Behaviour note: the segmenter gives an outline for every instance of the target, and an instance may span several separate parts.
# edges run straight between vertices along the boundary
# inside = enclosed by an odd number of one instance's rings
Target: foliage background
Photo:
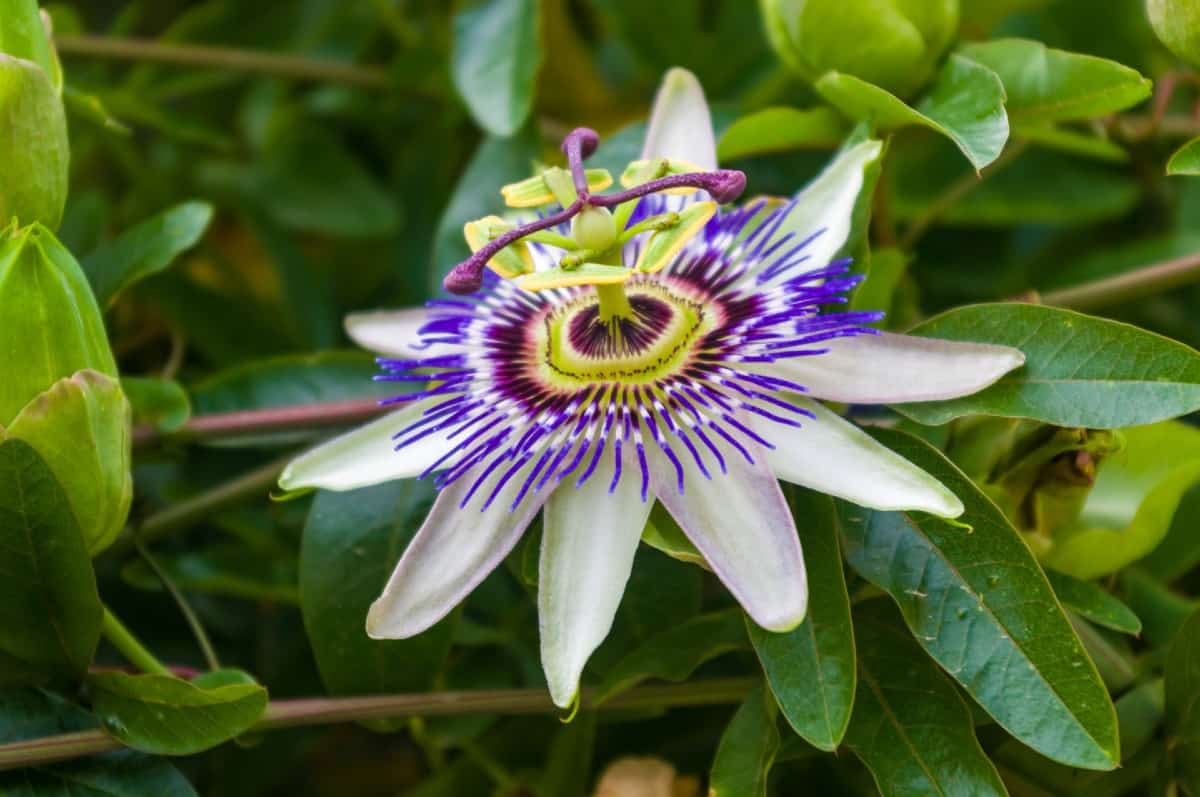
[[[371,357],[348,346],[340,319],[351,310],[411,305],[426,299],[465,252],[461,223],[499,208],[498,187],[555,158],[561,134],[582,123],[602,132],[599,164],[618,169],[638,152],[644,114],[663,71],[679,64],[701,77],[716,118],[723,164],[747,171],[751,194],[789,194],[818,172],[852,126],[771,51],[757,6],[732,0],[507,0],[457,10],[437,1],[97,1],[48,4],[67,74],[72,189],[59,237],[91,273],[142,271],[148,276],[126,290],[120,275],[98,283],[114,351],[134,402],[140,429],[132,520],[205,625],[224,664],[253,674],[275,700],[320,695],[540,687],[534,602],[536,538],[521,547],[450,622],[412,642],[372,643],[361,633],[363,613],[432,498],[423,486],[407,484],[285,502],[265,501],[280,459],[323,432],[318,428],[196,439],[189,416],[376,397]],[[582,714],[566,726],[551,715],[486,714],[273,731],[172,761],[202,795],[588,795],[603,767],[626,755],[658,756],[682,772],[677,794],[697,793],[710,771],[719,794],[927,794],[905,767],[943,761],[945,794],[1140,794],[1192,787],[1188,725],[1164,707],[1162,674],[1172,645],[1185,673],[1200,627],[1182,625],[1200,596],[1196,477],[1173,472],[1183,503],[1168,508],[1160,550],[1093,583],[1131,606],[1107,604],[1094,586],[1073,608],[1120,615],[1109,627],[1141,625],[1138,636],[1072,618],[1113,697],[1120,698],[1123,769],[1103,775],[1057,765],[1016,743],[918,650],[880,591],[849,571],[860,649],[939,685],[944,713],[911,723],[912,737],[876,748],[851,726],[851,754],[824,755],[792,733],[760,691],[741,704],[670,709],[660,705]],[[963,0],[960,41],[1017,36],[1119,62],[1157,81],[1159,95],[1118,109],[1064,118],[1069,140],[1049,141],[1009,109],[1013,132],[1001,161],[979,180],[949,140],[919,125],[895,129],[876,192],[869,238],[855,253],[872,267],[871,296],[897,330],[953,306],[1045,293],[1200,252],[1200,180],[1163,173],[1169,155],[1199,130],[1196,79],[1156,39],[1139,0]],[[731,598],[701,571],[643,546],[614,634],[594,658],[592,684],[661,676],[703,683],[762,672]],[[206,665],[175,603],[130,544],[119,544],[94,562],[104,601],[166,662],[201,669]],[[1183,285],[1086,309],[1200,346],[1200,288]],[[92,39],[229,47],[190,64],[168,64],[156,50],[96,51]],[[189,794],[186,784],[130,766],[124,786],[88,786],[97,794]],[[59,794],[72,776],[62,766],[0,780],[3,794]],[[305,77],[239,60],[244,52],[293,56],[317,70]],[[735,127],[757,112],[781,106],[825,110],[759,127]],[[1157,452],[1192,462],[1200,448],[1184,433],[1162,435]],[[10,695],[0,727],[39,713]],[[1000,785],[971,741],[970,724],[1004,784]],[[102,644],[97,666],[124,665],[116,652]],[[960,730],[942,739],[920,735],[925,724]],[[321,64],[360,64],[349,75]],[[925,435],[945,446],[945,428]]]

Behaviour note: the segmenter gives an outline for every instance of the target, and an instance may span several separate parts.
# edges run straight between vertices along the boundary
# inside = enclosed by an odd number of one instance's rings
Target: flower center
[[[556,307],[546,315],[535,343],[543,378],[558,389],[575,390],[593,386],[599,383],[650,384],[683,367],[700,339],[717,325],[713,308],[679,294],[658,279],[640,279],[627,285],[630,314],[606,319],[595,294],[587,292],[574,301]]]

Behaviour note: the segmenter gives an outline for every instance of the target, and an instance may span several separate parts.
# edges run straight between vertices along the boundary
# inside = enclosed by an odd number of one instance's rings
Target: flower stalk
[[[338,698],[316,698],[273,701],[250,733],[282,729],[384,719],[395,719],[423,716],[451,716],[497,714],[558,714],[559,710],[543,689],[519,689],[440,692]],[[739,703],[758,681],[755,677],[705,680],[688,683],[634,688],[600,703],[596,702],[594,689],[583,689],[581,696],[582,708],[589,710],[618,710],[693,707]],[[0,771],[38,766],[121,749],[124,745],[100,729],[51,736],[0,745]]]
[[[147,674],[172,675],[171,670],[154,656],[112,612],[105,605],[102,617],[102,632],[105,637],[129,662]]]

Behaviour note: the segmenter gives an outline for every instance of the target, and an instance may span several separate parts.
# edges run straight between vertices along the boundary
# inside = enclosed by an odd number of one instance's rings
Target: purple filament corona
[[[408,360],[381,359],[382,381],[429,382],[424,390],[391,398],[385,404],[430,399],[420,418],[394,436],[396,451],[435,436],[445,441],[445,454],[425,472],[441,488],[466,478],[470,484],[461,505],[481,495],[483,508],[492,504],[507,484],[514,508],[529,494],[566,479],[580,485],[596,473],[605,456],[613,458],[610,493],[623,478],[638,478],[643,499],[647,499],[651,458],[664,459],[674,471],[679,491],[685,491],[685,461],[708,480],[725,471],[731,455],[753,462],[756,448],[771,448],[770,425],[800,426],[812,416],[786,399],[786,394],[804,392],[803,386],[767,373],[772,362],[824,353],[821,343],[837,338],[875,332],[866,325],[883,317],[875,312],[823,312],[824,305],[846,302],[845,293],[862,279],[848,273],[849,261],[813,264],[808,251],[821,232],[804,239],[780,231],[792,204],[768,212],[762,202],[716,215],[666,268],[654,274],[637,274],[626,285],[633,314],[616,325],[599,323],[591,287],[562,288],[532,293],[485,271],[482,290],[473,296],[434,301],[418,347],[436,347],[438,355]],[[547,378],[541,342],[545,340],[547,319],[570,308],[565,337],[584,362],[614,363],[655,346],[684,301],[707,319],[684,355],[648,375]],[[662,211],[678,197],[646,196],[628,224]],[[531,244],[535,258],[550,266],[564,253],[544,244]],[[624,263],[635,263],[644,235],[625,245]],[[565,222],[547,225],[565,232]]]

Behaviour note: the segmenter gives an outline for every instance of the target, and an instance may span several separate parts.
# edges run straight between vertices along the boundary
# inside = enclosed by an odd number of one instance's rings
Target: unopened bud
[[[1196,66],[1200,66],[1200,5],[1193,0],[1147,0],[1146,5],[1148,17],[1157,36],[1176,56]]]
[[[101,314],[81,267],[47,228],[37,224],[22,229],[12,226],[0,233],[0,306],[5,310],[0,330],[0,437],[19,438],[33,447],[48,464],[67,495],[91,551],[95,554],[108,545],[123,526],[132,494],[130,471],[130,408],[118,384],[116,366],[107,339]]]
[[[845,72],[882,87],[902,97],[910,96],[929,79],[938,60],[955,35],[959,18],[959,0],[761,0],[768,37],[780,58],[807,80],[814,81],[828,71]]]

